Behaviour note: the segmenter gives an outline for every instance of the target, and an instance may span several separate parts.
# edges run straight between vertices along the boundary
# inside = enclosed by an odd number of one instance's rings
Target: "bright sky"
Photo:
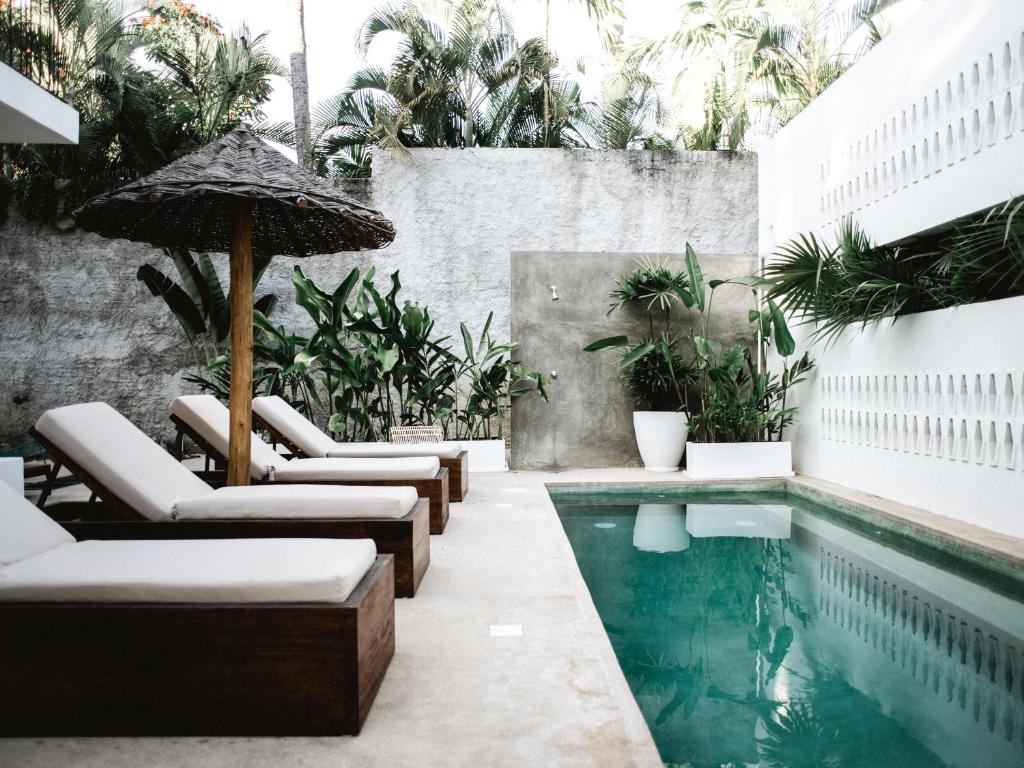
[[[389,0],[305,0],[305,21],[310,102],[315,104],[343,90],[352,74],[367,63],[387,67],[392,49],[383,39],[369,51],[369,61],[365,63],[356,51],[356,39],[362,23],[374,7],[387,4]],[[600,93],[602,54],[599,35],[581,0],[551,0],[551,45],[560,58],[562,69],[574,71],[577,60],[583,60],[587,68],[586,78],[575,74],[587,99],[597,98]],[[245,22],[253,34],[268,32],[267,45],[287,68],[289,48],[288,0],[191,0],[200,11],[215,16],[227,29],[236,29]],[[671,24],[683,0],[621,0],[624,12],[623,28],[625,39],[665,35],[667,24]],[[544,36],[544,0],[505,0],[503,6],[512,19],[519,40]],[[266,109],[268,120],[275,122],[292,120],[291,91],[284,82],[276,82],[272,97]],[[897,24],[925,0],[906,0],[891,13],[890,22]]]

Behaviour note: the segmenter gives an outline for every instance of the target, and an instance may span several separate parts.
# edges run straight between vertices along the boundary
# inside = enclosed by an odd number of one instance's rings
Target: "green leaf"
[[[628,367],[651,352],[655,347],[654,342],[646,342],[637,346],[623,356],[619,363],[620,368],[626,368]]]
[[[399,349],[396,347],[385,347],[374,350],[374,356],[380,364],[382,373],[388,373],[394,368],[399,359]]]
[[[154,296],[158,296],[162,298],[178,320],[187,335],[191,338],[206,332],[206,324],[199,310],[184,289],[159,270],[148,264],[143,264],[137,272],[137,279],[143,282]]]
[[[206,284],[210,299],[210,307],[209,316],[214,326],[217,341],[224,341],[227,337],[230,330],[230,309],[220,279],[208,254],[199,254],[198,261],[199,270]]]
[[[475,362],[474,351],[474,345],[469,331],[465,323],[460,323],[460,330],[467,359],[471,364]]]
[[[795,342],[788,328],[784,314],[780,308],[773,300],[769,300],[768,305],[772,320],[773,330],[772,335],[776,349],[781,356],[787,357],[793,354],[796,348]]]
[[[261,312],[265,316],[269,317],[279,302],[279,297],[275,294],[266,294],[258,299],[254,304],[254,310]]]
[[[619,336],[608,337],[595,341],[583,348],[583,351],[592,352],[608,348],[626,346],[630,343],[627,336],[621,335]]]
[[[686,261],[690,285],[690,290],[693,296],[695,306],[703,312],[705,308],[705,289],[703,273],[697,257],[691,245],[686,242]]]

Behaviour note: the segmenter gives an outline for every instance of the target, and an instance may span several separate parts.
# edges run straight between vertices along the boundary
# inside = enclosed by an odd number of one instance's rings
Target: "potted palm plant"
[[[647,334],[634,343],[625,335],[602,338],[586,346],[585,351],[618,350],[618,368],[636,406],[633,415],[635,438],[646,470],[654,472],[670,472],[678,470],[686,443],[688,427],[687,388],[695,382],[695,369],[678,353],[683,337],[672,330],[672,310],[680,306],[690,308],[695,303],[689,288],[691,277],[686,271],[675,269],[667,262],[658,262],[645,258],[639,261],[636,268],[619,278],[616,288],[609,294],[613,301],[608,311],[609,315],[627,307],[639,308],[646,317]],[[688,247],[687,264],[693,251]]]

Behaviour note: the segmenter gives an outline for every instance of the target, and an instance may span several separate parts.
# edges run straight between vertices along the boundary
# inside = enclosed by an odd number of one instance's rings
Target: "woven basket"
[[[429,425],[427,426],[400,426],[392,427],[389,432],[389,438],[391,442],[401,444],[433,443],[437,443],[441,442],[443,436],[441,427],[438,425]]]

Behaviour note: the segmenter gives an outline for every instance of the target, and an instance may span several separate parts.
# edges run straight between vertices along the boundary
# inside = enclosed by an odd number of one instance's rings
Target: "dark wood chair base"
[[[428,502],[422,498],[406,516],[396,519],[362,518],[327,519],[293,519],[289,518],[226,520],[128,521],[104,518],[103,503],[65,503],[50,505],[44,509],[78,540],[94,539],[99,540],[283,538],[373,539],[379,553],[393,556],[395,597],[414,597],[430,561]]]
[[[442,534],[446,526],[449,515],[449,473],[447,468],[442,466],[433,478],[417,480],[362,480],[352,481],[330,480],[313,480],[300,482],[290,481],[275,481],[288,484],[379,486],[398,486],[415,487],[420,498],[427,499],[430,504],[430,534]],[[182,419],[172,414],[171,419],[178,431],[177,444],[180,458],[181,436],[186,435],[218,466],[224,466],[225,457]],[[208,469],[195,471],[204,480],[215,487],[222,485],[226,482],[227,472],[219,469],[212,470]],[[255,485],[265,481],[252,481]],[[289,449],[294,450],[292,446],[288,444]]]
[[[382,554],[347,601],[340,604],[238,604],[0,603],[0,735],[30,737],[55,736],[320,736],[360,733],[395,650],[393,558]]]
[[[449,501],[454,502],[462,502],[468,493],[469,488],[468,451],[461,451],[456,458],[440,458],[441,466],[449,469]]]

